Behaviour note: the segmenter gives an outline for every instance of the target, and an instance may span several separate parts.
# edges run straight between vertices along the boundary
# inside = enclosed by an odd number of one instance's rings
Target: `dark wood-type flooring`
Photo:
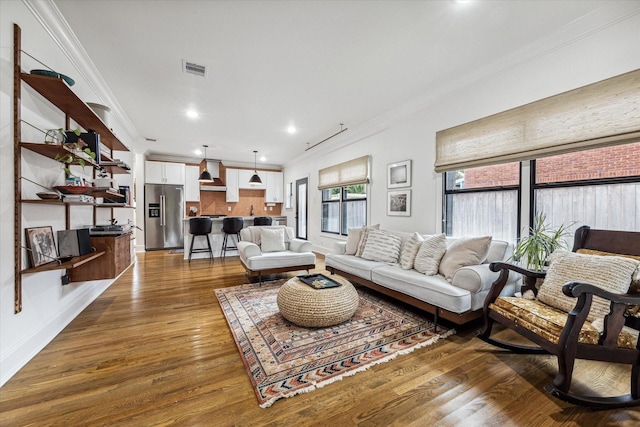
[[[259,407],[241,359],[212,289],[248,283],[237,257],[217,260],[212,267],[208,260],[183,261],[182,255],[161,251],[138,254],[138,261],[69,325],[43,350],[0,389],[0,426],[91,426],[95,425],[158,426],[172,425],[197,426],[336,426],[485,426],[640,426],[640,409],[598,411],[573,406],[557,400],[545,392],[543,387],[552,380],[556,367],[552,357],[512,355],[473,338],[479,323],[457,328],[457,334],[432,346],[418,350],[311,392],[280,400],[266,410]],[[587,383],[599,390],[620,394],[628,390],[628,368],[586,361],[577,365],[576,386],[583,388]],[[318,271],[324,271],[323,259],[318,259]]]

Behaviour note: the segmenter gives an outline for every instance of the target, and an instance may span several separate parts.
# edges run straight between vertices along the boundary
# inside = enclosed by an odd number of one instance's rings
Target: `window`
[[[588,225],[594,228],[640,231],[640,154],[640,142],[576,152],[538,159],[533,162],[532,173],[532,188],[535,210],[545,213],[549,223],[553,226],[575,223],[571,231],[582,225]]]
[[[369,181],[369,166],[370,160],[369,156],[364,156],[319,170],[318,175],[318,188],[322,193],[321,231],[331,233],[346,235],[349,227],[361,227],[366,225],[367,211],[367,185]]]
[[[367,199],[367,184],[358,184],[342,187],[335,187],[322,190],[322,208],[321,231],[324,232],[347,235],[348,228],[355,227],[361,227],[366,225]]]
[[[513,241],[517,239],[520,226],[519,214],[520,198],[520,164],[516,162],[453,171],[444,173],[444,208],[445,212],[444,229],[447,235],[461,236],[466,235],[490,235],[497,239],[509,241]]]

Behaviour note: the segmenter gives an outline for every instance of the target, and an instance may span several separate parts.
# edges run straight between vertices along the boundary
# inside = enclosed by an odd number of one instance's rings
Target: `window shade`
[[[640,136],[640,69],[605,80],[458,126],[436,132],[436,153],[435,172],[441,172],[506,162],[518,161],[582,150],[637,141]]]
[[[318,175],[319,175],[318,186],[319,190],[350,185],[369,183],[369,156],[364,156],[352,160],[319,170]]]

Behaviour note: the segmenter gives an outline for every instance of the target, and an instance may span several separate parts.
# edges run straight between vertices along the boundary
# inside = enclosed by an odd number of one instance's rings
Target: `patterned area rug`
[[[373,365],[389,361],[397,356],[434,343],[438,340],[454,334],[455,330],[448,330],[438,327],[438,333],[433,332],[433,323],[424,317],[374,296],[365,291],[358,290],[360,298],[359,307],[351,320],[332,327],[322,328],[303,328],[290,323],[279,313],[276,301],[278,291],[284,280],[264,282],[261,288],[257,283],[215,290],[216,294],[230,327],[261,407],[270,407],[276,400],[312,390],[367,369]]]

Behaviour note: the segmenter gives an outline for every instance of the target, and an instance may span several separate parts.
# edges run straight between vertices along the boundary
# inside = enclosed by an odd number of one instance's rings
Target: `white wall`
[[[13,114],[13,24],[17,23],[22,28],[22,49],[50,67],[73,77],[77,81],[72,89],[82,100],[99,103],[102,98],[92,91],[91,86],[84,78],[88,70],[78,71],[67,56],[34,16],[25,3],[18,1],[0,1],[0,122],[0,266],[0,385],[4,383],[35,355],[90,303],[102,293],[114,280],[107,280],[73,283],[63,287],[60,280],[64,270],[25,275],[22,281],[23,311],[14,315],[14,191]],[[64,115],[38,96],[23,89],[22,119],[44,129],[64,127]],[[57,162],[23,149],[22,176],[46,185],[63,184],[64,175]],[[63,207],[45,207],[39,204],[29,205],[23,206],[23,227],[51,225],[54,231],[65,228],[65,211]],[[71,228],[93,223],[92,207],[72,207],[70,216]],[[44,135],[28,126],[22,125],[23,141],[39,142],[44,140]],[[105,223],[111,219],[111,209],[99,209],[97,223]],[[23,70],[45,67],[23,55]],[[125,145],[129,145],[127,136],[117,123],[109,122]],[[128,213],[119,211],[113,215],[122,223],[133,217],[133,209]],[[116,176],[120,185],[133,185],[133,178],[128,175]],[[26,191],[35,199],[35,192],[42,190],[22,180]],[[133,165],[133,155],[123,152],[119,157]],[[23,267],[27,259],[23,256]]]
[[[308,236],[317,251],[323,253],[330,251],[333,242],[345,238],[320,232],[321,194],[317,187],[319,169],[367,154],[372,155],[372,166],[369,204],[370,212],[369,224],[380,223],[382,228],[427,233],[442,231],[442,177],[432,171],[435,158],[435,132],[630,71],[640,68],[640,15],[637,9],[630,13],[628,8],[612,3],[611,8],[574,25],[562,33],[539,44],[526,47],[517,55],[507,58],[492,71],[476,75],[470,70],[468,84],[443,90],[436,96],[427,96],[368,123],[358,129],[348,131],[312,150],[285,166],[285,184],[309,175],[309,219]],[[387,163],[411,159],[413,164],[412,185],[411,217],[392,217],[386,215],[386,177]],[[290,224],[294,224],[295,209],[284,211]],[[523,194],[523,203],[528,203],[528,194]]]

